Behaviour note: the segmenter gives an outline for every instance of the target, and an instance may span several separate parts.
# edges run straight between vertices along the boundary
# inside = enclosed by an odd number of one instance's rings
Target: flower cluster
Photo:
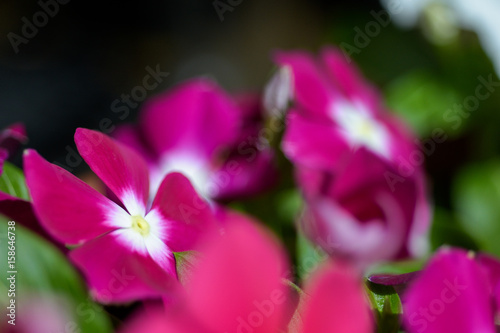
[[[13,173],[11,164],[6,161],[27,138],[22,125],[14,125],[0,132],[0,167],[6,169],[0,180],[0,213],[42,237],[42,244],[52,244],[83,278],[91,302],[97,302],[114,312],[117,305],[128,306],[126,313],[116,312],[123,323],[115,328],[120,332],[243,332],[247,333],[296,332],[333,332],[366,333],[375,331],[438,332],[494,332],[500,304],[500,261],[484,252],[475,253],[453,247],[443,247],[433,254],[425,267],[421,264],[428,253],[431,212],[423,166],[404,171],[402,165],[418,148],[418,140],[405,123],[386,108],[380,94],[336,48],[324,47],[317,56],[303,51],[278,51],[272,57],[278,68],[262,94],[228,94],[213,81],[202,77],[190,80],[145,102],[136,124],[121,124],[111,136],[85,128],[77,128],[74,137],[76,148],[100,186],[93,187],[58,165],[49,162],[33,149],[24,150],[25,196],[3,185]],[[253,218],[248,198],[261,199],[260,205],[272,206],[268,193],[277,187],[291,182],[301,197],[290,210],[295,210],[294,222],[284,226]],[[280,241],[298,238],[314,258],[314,265],[299,277],[294,274],[304,258],[289,257]],[[413,259],[421,265],[413,272],[401,275],[372,270],[377,263]],[[281,142],[259,138],[267,123],[280,117],[284,122]],[[61,314],[59,301],[53,299],[46,311],[55,323],[67,321],[71,314]],[[264,222],[274,226],[274,230],[294,230],[281,239],[265,228]],[[77,315],[85,314],[84,307],[77,309]]]
[[[424,241],[429,221],[429,207],[426,197],[423,171],[419,169],[405,177],[399,176],[398,161],[407,158],[410,153],[416,149],[413,136],[402,122],[384,109],[383,104],[372,86],[365,82],[356,69],[348,64],[342,53],[332,48],[324,48],[318,58],[301,51],[276,53],[275,58],[276,62],[291,73],[293,104],[288,113],[288,125],[285,132],[282,146],[285,154],[295,165],[296,178],[308,204],[308,210],[303,227],[312,240],[324,245],[326,251],[332,253],[336,251],[360,261],[370,262],[426,253]]]

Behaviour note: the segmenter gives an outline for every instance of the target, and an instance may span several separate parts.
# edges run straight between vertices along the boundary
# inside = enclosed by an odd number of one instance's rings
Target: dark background
[[[245,0],[231,11],[224,12],[224,21],[221,21],[211,1],[194,0],[172,1],[149,0],[143,1],[83,1],[73,0],[59,5],[59,9],[27,44],[20,44],[16,55],[7,35],[12,32],[22,37],[23,16],[33,23],[33,15],[42,9],[37,1],[4,1],[0,5],[0,128],[19,121],[26,125],[30,140],[29,146],[36,149],[49,160],[64,161],[65,146],[73,144],[72,136],[76,127],[98,128],[99,120],[107,116],[115,124],[133,120],[139,108],[135,108],[127,119],[121,120],[110,108],[111,103],[123,93],[129,94],[133,86],[142,85],[146,65],[154,68],[158,63],[162,71],[171,73],[161,86],[148,94],[155,94],[187,78],[199,75],[213,76],[222,86],[231,91],[248,90],[260,90],[270,75],[273,68],[269,53],[275,48],[306,48],[314,50],[324,42],[329,22],[337,20],[336,13],[345,13],[339,8],[350,7],[341,1],[333,5],[326,1],[277,1]],[[379,6],[375,0],[356,4],[368,9]],[[20,163],[19,155],[14,162]]]

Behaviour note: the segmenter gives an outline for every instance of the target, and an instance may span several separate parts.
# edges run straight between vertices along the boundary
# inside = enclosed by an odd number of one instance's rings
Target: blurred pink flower
[[[295,164],[297,180],[309,204],[309,213],[306,218],[305,229],[309,236],[331,253],[336,252],[358,260],[367,262],[413,255],[421,255],[426,252],[425,238],[430,218],[430,209],[427,201],[423,171],[420,165],[402,174],[403,164],[411,153],[418,150],[413,136],[403,123],[385,110],[375,89],[362,78],[355,67],[347,63],[342,53],[330,47],[325,47],[317,58],[303,51],[279,52],[275,55],[275,62],[292,72],[289,84],[293,86],[293,105],[287,114],[287,124],[282,145],[284,153]]]
[[[51,241],[52,241],[51,237],[40,227],[39,223],[34,214],[31,202],[0,191],[0,213],[24,226]],[[8,127],[0,132],[0,176],[2,175],[4,162],[6,160],[18,151],[21,145],[25,144],[28,140],[24,125],[19,122]]]
[[[163,293],[172,289],[178,283],[173,252],[191,250],[200,234],[211,227],[213,220],[213,213],[209,205],[197,195],[187,178],[177,173],[168,174],[162,182],[150,206],[148,202],[149,194],[149,176],[146,164],[140,156],[127,147],[98,132],[79,128],[75,135],[75,142],[80,153],[89,166],[117,197],[120,202],[113,202],[65,170],[46,161],[32,149],[25,152],[24,161],[27,184],[30,191],[35,211],[43,226],[54,238],[63,243],[77,246],[69,254],[72,261],[84,272],[94,297],[101,302],[126,302],[139,299],[159,297]],[[196,214],[190,214],[188,219],[185,212],[186,208],[196,209]]]
[[[495,325],[495,313],[499,312],[500,278],[500,261],[484,254],[475,255],[462,249],[452,248],[442,248],[436,252],[425,268],[410,285],[402,297],[403,309],[403,322],[406,329],[409,333],[428,333],[455,332],[459,333],[496,332]]]
[[[243,217],[239,218],[233,215],[233,220],[228,225],[223,236],[206,243],[201,260],[193,270],[181,303],[177,306],[167,306],[167,311],[140,315],[124,329],[123,333],[150,332],[213,332],[270,333],[285,331],[296,305],[296,299],[292,295],[292,290],[282,279],[288,265],[283,251],[276,241]],[[307,285],[305,292],[308,296],[304,307],[299,310],[302,326],[293,328],[300,332],[315,333],[331,332],[368,333],[373,331],[374,323],[363,290],[361,280],[349,267],[339,264],[330,264],[325,266],[314,275]]]
[[[115,134],[116,138],[140,152],[147,159],[151,172],[151,192],[156,190],[165,174],[174,171],[181,172],[189,178],[193,185],[205,198],[221,200],[252,195],[272,185],[277,174],[273,165],[274,152],[268,147],[257,146],[259,130],[262,125],[262,115],[259,98],[253,95],[238,95],[234,100],[213,82],[207,79],[195,79],[184,83],[166,93],[157,96],[146,102],[139,119],[139,127],[125,125],[118,128]]]
[[[24,144],[28,141],[24,125],[21,123],[15,123],[0,131],[0,175],[3,161],[14,154],[22,144]]]
[[[7,319],[0,324],[0,331],[3,333],[30,333],[67,332],[69,328],[77,326],[75,319],[71,310],[71,303],[64,296],[58,295],[51,295],[40,293],[30,293],[16,299],[17,313],[13,313],[16,319],[12,322],[16,325],[9,324],[7,320],[11,321],[10,310],[7,311]]]

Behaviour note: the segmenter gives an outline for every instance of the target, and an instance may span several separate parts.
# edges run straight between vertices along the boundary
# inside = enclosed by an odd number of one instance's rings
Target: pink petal
[[[233,154],[237,156],[230,156],[223,166],[211,176],[210,181],[214,184],[217,191],[216,199],[221,200],[226,200],[251,196],[271,187],[277,182],[278,176],[277,168],[274,164],[274,152],[270,149],[266,149],[258,152],[256,151],[248,157],[241,156],[240,154]]]
[[[160,298],[162,294],[174,290],[177,286],[177,278],[171,274],[175,271],[175,261],[172,255],[170,262],[170,273],[164,270],[148,255],[143,255],[125,246],[117,237],[117,230],[88,242],[70,252],[70,257],[77,267],[83,271],[92,293],[96,300],[103,303],[122,303],[136,301],[141,299]]]
[[[72,310],[71,306],[73,303],[63,294],[50,294],[46,292],[32,290],[29,292],[24,292],[19,295],[15,303],[17,311],[15,325],[7,324],[14,330],[4,329],[0,323],[0,330],[4,333],[31,333],[54,332],[64,332],[69,328],[68,323],[76,323],[73,320],[77,319]]]
[[[75,135],[75,142],[80,153],[90,167],[96,174],[122,202],[131,215],[140,215],[144,216],[149,195],[149,172],[146,163],[135,151],[99,132],[81,128],[77,128]]]
[[[335,168],[338,162],[343,160],[351,151],[348,144],[339,132],[335,130],[334,124],[330,122],[313,122],[301,115],[298,111],[292,110],[289,114],[287,120],[287,127],[284,136],[282,147],[285,154],[288,158],[295,162],[305,166],[326,170]]]
[[[306,304],[303,313],[303,332],[312,333],[334,332],[337,333],[370,333],[374,331],[374,323],[370,308],[366,298],[360,277],[349,267],[338,263],[334,264],[329,263],[316,272],[307,283],[305,289],[305,293],[311,297]]]
[[[386,191],[392,191],[387,181],[386,176],[389,171],[394,174],[398,174],[396,169],[386,160],[373,153],[366,148],[362,147],[354,152],[345,162],[342,166],[337,175],[338,179],[330,189],[329,193],[334,196],[346,196],[354,192],[358,192],[360,188],[371,186],[375,184]],[[395,188],[395,191],[401,191],[406,189],[415,191],[415,184],[410,180],[398,184]],[[370,167],[366,168],[368,164]]]
[[[500,261],[496,258],[488,254],[484,253],[477,253],[477,261],[485,271],[489,279],[489,281],[492,291],[500,282]]]
[[[154,153],[149,150],[144,138],[141,133],[135,125],[129,124],[125,124],[117,127],[113,134],[113,138],[131,148],[137,152],[150,164],[156,162],[156,158],[154,155]]]
[[[422,171],[420,172],[413,177],[417,187],[417,196],[415,206],[415,213],[412,227],[410,231],[408,248],[411,255],[415,257],[421,257],[427,254],[429,250],[428,240],[428,236],[432,215],[432,209],[430,201],[428,197],[425,176]]]
[[[478,253],[477,256],[477,262],[480,264],[488,279],[488,285],[489,289],[493,296],[496,316],[500,315],[500,261],[496,258],[490,255],[483,253]]]
[[[380,99],[377,92],[363,77],[354,64],[349,64],[344,55],[340,50],[330,47],[326,47],[321,50],[320,56],[326,69],[332,83],[336,83],[336,85],[349,100],[358,100],[363,102],[369,106],[369,110],[374,113],[378,113],[380,106]]]
[[[66,248],[54,240],[40,224],[35,214],[32,203],[9,195],[4,193],[0,192],[0,214],[1,214],[29,229],[35,233],[43,237],[60,248],[61,251],[65,252]]]
[[[167,151],[178,150],[188,151],[192,154],[200,154],[205,158],[210,158],[216,149],[223,148],[232,142],[236,136],[239,124],[239,112],[236,106],[229,97],[213,82],[203,79],[189,81],[179,86],[169,93],[157,96],[145,104],[140,122],[142,130],[148,142],[159,155]]]
[[[24,157],[24,167],[27,185],[30,191],[34,209],[42,225],[54,238],[63,243],[70,244],[77,244],[87,241],[114,229],[113,225],[105,223],[110,212],[120,209],[117,205],[65,170],[46,161],[35,150],[26,150]]]
[[[229,222],[224,230],[223,236],[214,238],[207,245],[203,252],[204,256],[198,267],[194,269],[192,279],[187,287],[188,293],[188,303],[194,316],[206,327],[205,331],[222,332],[277,332],[287,324],[283,322],[289,301],[286,286],[281,282],[282,272],[286,271],[285,257],[281,248],[276,244],[275,240],[243,218],[235,216],[235,220]]]
[[[495,329],[493,313],[487,279],[477,262],[465,250],[445,248],[438,251],[418,277],[410,286],[403,297],[403,320],[408,333],[420,332],[432,333],[453,332],[462,333],[489,332],[494,333]]]
[[[200,236],[209,230],[214,227],[214,217],[210,205],[198,195],[189,181],[185,176],[179,173],[170,173],[165,177],[160,186],[156,196],[153,202],[151,210],[158,210],[168,222],[168,238],[167,242],[170,249],[175,252],[180,252],[192,250],[194,245],[198,242]]]
[[[257,121],[262,120],[263,114],[261,103],[261,96],[256,93],[247,92],[234,95],[233,98],[240,112],[241,116],[243,120],[243,125]]]
[[[317,179],[313,171],[300,172],[302,183],[310,181],[313,185],[302,185],[306,189],[317,192],[306,192],[311,212],[304,220],[305,229],[312,240],[321,244],[328,253],[341,253],[358,261],[367,263],[379,260],[404,257],[408,256],[407,240],[414,219],[417,193],[413,180],[407,180],[398,186],[394,192],[388,186],[385,173],[393,170],[386,160],[381,158],[364,148],[360,148],[349,158],[338,172],[328,178],[328,174],[324,174],[323,179]]]
[[[293,51],[291,52],[276,52],[273,57],[275,62],[282,66],[288,66],[291,68],[293,75],[294,92],[293,93],[298,104],[312,114],[317,116],[323,120],[327,115],[330,104],[334,95],[334,91],[330,89],[326,76],[321,72],[316,61],[312,55],[308,53],[299,51]]]

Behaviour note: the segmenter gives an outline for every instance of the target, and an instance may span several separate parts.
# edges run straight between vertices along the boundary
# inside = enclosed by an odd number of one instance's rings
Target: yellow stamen
[[[150,231],[150,227],[148,222],[142,217],[138,215],[134,215],[136,216],[131,216],[132,222],[132,229],[133,229],[141,234],[141,235],[146,236],[148,235]]]
[[[365,121],[364,120],[360,126],[359,131],[360,135],[366,138],[370,138],[371,137],[373,132],[373,128],[372,124],[369,123],[371,122]]]

